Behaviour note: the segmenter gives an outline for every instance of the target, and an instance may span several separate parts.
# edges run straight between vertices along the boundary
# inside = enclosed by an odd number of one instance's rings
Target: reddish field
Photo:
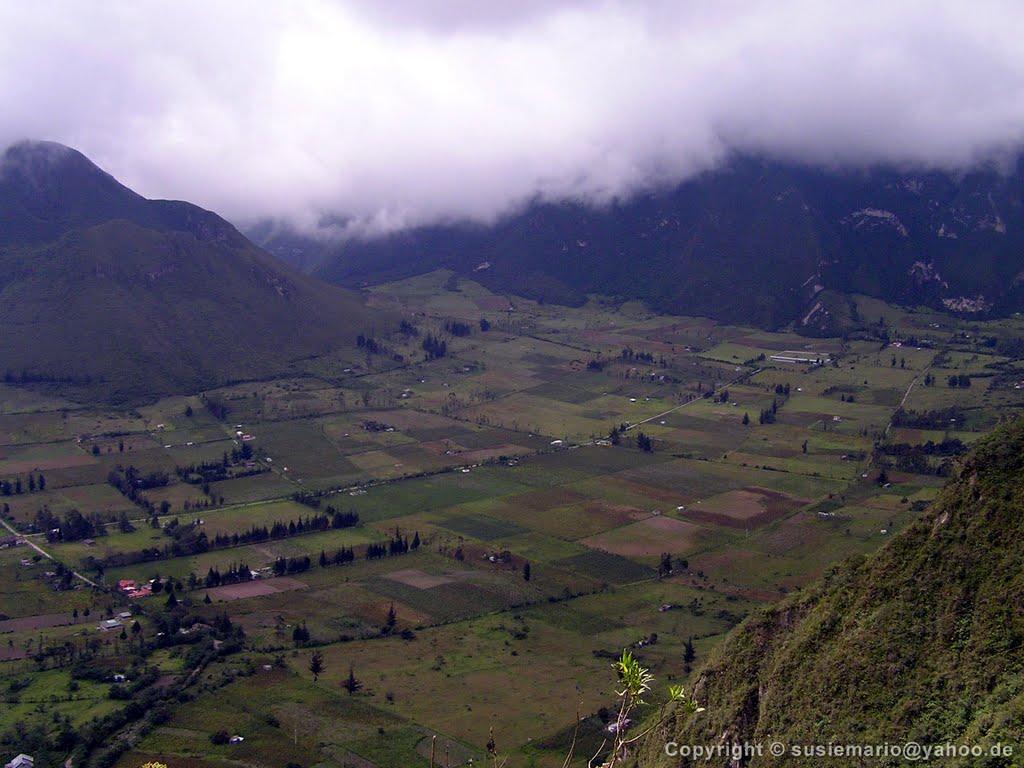
[[[279,577],[271,579],[259,580],[219,587],[212,588],[206,591],[214,601],[220,600],[226,601],[273,594],[293,590],[306,588],[306,584],[298,580],[286,577]]]
[[[16,475],[36,471],[63,469],[94,464],[98,463],[96,459],[91,456],[83,454],[66,456],[48,459],[42,458],[18,461],[3,462],[2,466],[4,474]]]
[[[805,505],[808,501],[768,489],[756,487],[747,487],[716,495],[689,506],[680,513],[686,519],[737,528],[757,527],[784,517]]]
[[[691,523],[663,516],[651,516],[639,522],[583,539],[579,543],[597,549],[628,557],[655,557],[665,552],[679,553],[693,549],[700,533],[700,527]]]
[[[68,625],[72,623],[72,618],[68,613],[55,614],[28,616],[0,621],[0,634],[11,632],[40,629],[45,628]],[[88,620],[82,619],[80,623],[89,624]]]

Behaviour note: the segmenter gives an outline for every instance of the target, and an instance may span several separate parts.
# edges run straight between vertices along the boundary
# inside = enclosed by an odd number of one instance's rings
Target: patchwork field
[[[1024,362],[994,348],[1024,338],[1021,319],[967,322],[856,299],[863,317],[887,318],[883,336],[818,339],[651,314],[641,306],[592,303],[574,310],[499,296],[442,272],[371,289],[370,301],[409,318],[409,327],[374,330],[385,352],[309,359],[290,377],[169,398],[123,414],[0,385],[0,501],[8,530],[0,554],[0,687],[7,690],[0,731],[9,734],[21,719],[72,745],[113,766],[134,768],[153,758],[177,766],[427,766],[431,746],[453,766],[480,762],[491,733],[512,766],[561,766],[580,711],[582,740],[601,739],[601,710],[614,704],[610,659],[628,647],[656,674],[658,692],[669,682],[689,683],[694,666],[746,614],[813,580],[840,559],[879,548],[933,499],[959,453],[1000,419],[1024,412]],[[144,702],[136,729],[114,723],[127,702]],[[446,339],[447,354],[431,359],[421,344],[428,333]],[[130,731],[134,736],[106,757],[110,733]],[[135,598],[119,589],[121,579],[153,590]],[[779,355],[822,359],[822,365],[772,360]],[[221,731],[244,740],[213,743]],[[469,332],[448,332],[456,320]]]

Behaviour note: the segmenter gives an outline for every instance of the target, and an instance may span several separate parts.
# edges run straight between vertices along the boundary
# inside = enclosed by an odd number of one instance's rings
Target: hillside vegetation
[[[130,401],[283,372],[292,360],[351,344],[370,314],[357,294],[320,283],[282,264],[253,245],[219,216],[187,203],[145,200],[107,175],[80,154],[59,144],[21,143],[6,150],[0,169],[0,328],[0,374],[11,383],[56,383],[107,400]]]
[[[831,325],[812,299],[823,288],[980,314],[1019,310],[1023,304],[1021,165],[1006,174],[984,169],[957,177],[936,172],[911,173],[882,169],[859,173],[828,172],[751,158],[738,158],[723,168],[668,189],[596,207],[585,202],[536,202],[492,225],[446,224],[427,226],[378,239],[348,242],[331,254],[314,244],[263,226],[255,235],[277,254],[305,265],[320,260],[316,275],[347,286],[396,280],[442,267],[481,282],[490,289],[575,306],[592,294],[642,300],[659,312],[704,316],[774,328],[793,322],[813,328]]]
[[[1021,757],[992,756],[993,747],[1006,744],[1017,750],[1024,735],[1024,681],[1022,677],[1024,621],[1020,611],[1024,596],[1024,420],[1016,420],[981,441],[929,511],[876,554],[837,567],[813,587],[747,620],[727,639],[701,673],[695,692],[708,711],[696,717],[682,716],[646,744],[637,764],[645,766],[687,765],[687,761],[664,755],[665,740],[685,745],[764,744],[765,754],[732,761],[723,755],[701,765],[794,765],[794,756],[770,757],[766,745],[880,745],[913,741],[923,745],[978,745],[985,755],[943,758],[943,765],[1016,765]],[[856,757],[814,757],[813,765],[858,765]],[[898,758],[870,759],[873,766],[905,764]]]

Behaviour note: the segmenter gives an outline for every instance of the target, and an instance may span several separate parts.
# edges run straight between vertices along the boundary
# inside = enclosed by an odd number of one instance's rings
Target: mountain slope
[[[1021,757],[990,759],[995,744],[1009,745],[1019,751],[1024,735],[1024,539],[1024,420],[1017,420],[982,440],[929,511],[875,555],[839,566],[815,586],[740,624],[702,671],[694,692],[708,711],[676,722],[646,744],[639,763],[645,766],[687,765],[664,754],[665,739],[681,744],[762,743],[766,755],[737,761],[720,758],[699,764],[764,766],[802,764],[846,766],[862,764],[849,756],[807,760],[769,757],[766,750],[772,740],[788,745],[943,743],[980,745],[986,758],[944,759],[942,765],[1016,765]],[[902,761],[878,759],[863,764],[896,765]]]
[[[314,272],[329,281],[349,285],[390,280],[445,266],[481,282],[490,289],[576,305],[589,293],[642,299],[659,310],[776,327],[806,316],[812,296],[822,287],[904,301],[999,311],[1024,308],[1024,163],[1020,162],[1007,175],[984,169],[959,177],[938,173],[909,174],[892,171],[833,173],[742,157],[727,166],[660,193],[644,195],[600,209],[572,203],[538,203],[494,225],[442,225],[425,227],[375,240],[345,243]],[[316,253],[284,238],[292,252]]]
[[[286,369],[290,361],[348,344],[367,323],[368,311],[357,294],[319,282],[275,261],[215,214],[183,202],[146,200],[119,184],[80,154],[60,145],[23,142],[8,149],[0,163],[0,328],[0,365],[9,382],[53,381],[87,387],[91,394],[114,400],[141,400],[173,392],[192,391],[224,381],[269,375]]]

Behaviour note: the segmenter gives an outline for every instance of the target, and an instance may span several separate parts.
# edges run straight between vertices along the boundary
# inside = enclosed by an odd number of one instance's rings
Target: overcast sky
[[[602,200],[685,178],[719,163],[733,151],[754,151],[828,165],[859,165],[884,162],[957,168],[1010,151],[1024,140],[1024,3],[969,1],[634,0],[619,2],[569,0],[377,0],[106,2],[0,0],[0,144],[31,137],[73,145],[144,196],[188,199],[239,222],[268,215],[309,225],[325,212],[338,212],[370,226],[395,227],[447,217],[492,217],[534,196]]]

